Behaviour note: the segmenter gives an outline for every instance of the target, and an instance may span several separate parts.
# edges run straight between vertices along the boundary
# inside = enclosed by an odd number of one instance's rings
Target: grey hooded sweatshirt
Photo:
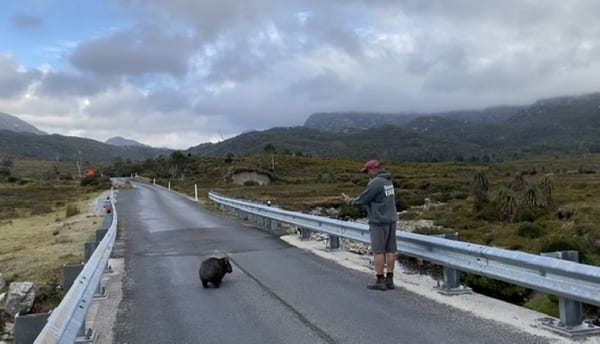
[[[397,216],[395,201],[395,194],[390,173],[383,169],[380,170],[369,182],[365,190],[357,197],[351,200],[349,204],[354,206],[367,205],[369,224],[390,224],[396,222]]]

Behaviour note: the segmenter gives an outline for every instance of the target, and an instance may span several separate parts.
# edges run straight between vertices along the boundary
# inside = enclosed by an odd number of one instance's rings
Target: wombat
[[[229,257],[219,258],[212,257],[203,261],[200,266],[199,272],[199,276],[201,281],[204,288],[208,288],[208,282],[211,282],[215,288],[219,288],[221,282],[225,274],[232,272],[232,267],[229,261]]]

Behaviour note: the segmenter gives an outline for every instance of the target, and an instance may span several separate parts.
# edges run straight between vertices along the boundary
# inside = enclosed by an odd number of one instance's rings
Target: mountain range
[[[150,147],[146,145],[141,143],[134,140],[128,139],[118,136],[107,139],[105,142],[107,144],[124,147],[123,146],[147,147]]]
[[[530,105],[493,107],[480,110],[455,111],[434,113],[414,113],[392,114],[350,112],[326,113],[317,113],[310,116],[303,126],[273,128],[262,131],[250,131],[218,143],[205,143],[189,148],[185,153],[204,156],[220,156],[265,153],[267,145],[279,153],[299,154],[323,157],[334,157],[407,161],[435,161],[454,160],[489,161],[518,158],[528,154],[583,154],[600,152],[600,92],[579,96],[567,96],[540,100]],[[119,158],[135,160],[170,154],[171,150],[153,148],[134,141],[118,137],[110,139],[105,143],[83,138],[44,134],[23,121],[12,121],[0,128],[0,155],[18,156],[46,160],[62,159],[73,160],[83,154],[88,161],[111,161]]]
[[[0,113],[0,130],[8,130],[16,132],[27,132],[40,135],[45,135],[46,133],[37,129],[37,128],[27,122],[23,121],[16,117],[5,113]]]
[[[487,161],[518,158],[524,155],[554,153],[579,154],[600,152],[600,92],[579,96],[568,96],[540,100],[530,105],[493,107],[480,110],[456,111],[436,113],[385,114],[375,113],[317,113],[310,116],[302,127],[280,128],[245,133],[216,144],[203,144],[188,149],[191,154],[214,156],[249,154],[264,152],[265,145],[270,144],[280,152],[300,153],[324,157],[372,158],[407,161],[477,160]]]

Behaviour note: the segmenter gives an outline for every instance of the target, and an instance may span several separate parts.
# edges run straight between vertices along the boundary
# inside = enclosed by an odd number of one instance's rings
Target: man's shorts
[[[372,250],[374,254],[387,253],[395,253],[397,248],[396,239],[396,223],[389,224],[369,224],[371,243]]]

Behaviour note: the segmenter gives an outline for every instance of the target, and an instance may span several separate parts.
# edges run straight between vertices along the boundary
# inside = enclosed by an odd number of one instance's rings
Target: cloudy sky
[[[248,130],[299,125],[313,112],[330,111],[425,112],[483,107],[502,104],[528,104],[540,98],[600,91],[600,0],[428,0],[305,0],[301,1],[179,0],[25,0],[4,2],[0,14],[0,112],[11,113],[47,132],[88,137],[100,140],[119,135],[155,146],[185,148],[204,142],[221,140]]]

